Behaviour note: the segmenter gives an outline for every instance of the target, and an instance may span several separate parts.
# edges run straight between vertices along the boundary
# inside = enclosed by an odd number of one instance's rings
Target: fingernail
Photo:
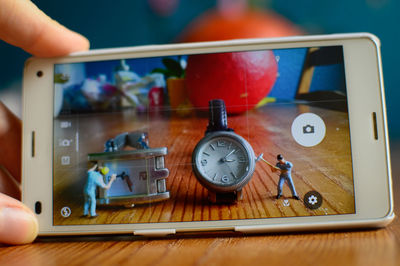
[[[36,238],[38,231],[38,223],[36,218],[32,212],[19,208],[5,207],[0,210],[0,242],[8,244],[24,244],[32,242]]]

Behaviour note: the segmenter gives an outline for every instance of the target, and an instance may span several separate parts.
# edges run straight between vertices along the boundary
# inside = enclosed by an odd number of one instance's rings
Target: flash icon
[[[63,207],[61,210],[61,215],[65,218],[69,217],[71,214],[71,209],[68,207]]]

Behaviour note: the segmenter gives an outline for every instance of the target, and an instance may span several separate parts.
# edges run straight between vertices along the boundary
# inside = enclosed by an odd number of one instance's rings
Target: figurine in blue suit
[[[86,216],[89,214],[89,207],[90,209],[90,217],[97,217],[96,210],[96,190],[97,186],[98,186],[104,189],[109,189],[116,178],[116,174],[112,174],[110,180],[107,185],[104,182],[104,177],[102,177],[107,175],[109,171],[109,167],[98,167],[96,163],[92,168],[88,170],[88,173],[86,183],[84,187],[84,208],[83,215]]]

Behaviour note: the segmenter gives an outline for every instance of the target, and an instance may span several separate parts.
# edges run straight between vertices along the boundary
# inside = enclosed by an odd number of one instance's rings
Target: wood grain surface
[[[354,213],[353,185],[347,113],[303,105],[285,104],[272,105],[228,118],[229,127],[249,141],[256,154],[264,153],[264,158],[276,164],[276,154],[283,154],[286,159],[293,163],[292,178],[301,200],[293,199],[288,185],[284,185],[282,199],[276,199],[279,174],[272,172],[267,164],[258,161],[252,180],[243,188],[243,200],[233,204],[212,204],[207,200],[208,192],[196,179],[192,170],[191,157],[194,147],[203,136],[209,117],[196,114],[183,117],[175,115],[167,115],[163,113],[140,116],[130,110],[120,113],[93,115],[80,115],[79,120],[74,116],[61,117],[60,120],[72,120],[74,125],[79,123],[79,152],[73,153],[71,166],[56,164],[55,183],[54,221],[56,225],[136,223],[161,222],[177,222],[284,217]],[[169,152],[165,160],[170,173],[166,183],[171,196],[167,201],[151,204],[137,205],[133,208],[115,208],[108,206],[98,206],[97,211],[98,217],[93,220],[82,216],[83,195],[82,190],[87,173],[87,153],[102,152],[104,141],[121,133],[135,130],[148,130],[151,147],[167,147]],[[298,115],[305,112],[311,112],[318,115],[324,120],[326,127],[326,136],[320,144],[312,148],[304,147],[296,143],[291,135],[291,124]],[[308,209],[303,202],[304,195],[310,191],[318,191],[323,196],[323,205],[315,210]],[[71,217],[63,218],[60,211],[65,205],[72,209]],[[57,148],[55,161],[60,162],[59,157],[67,153],[63,148]],[[60,139],[67,138],[71,133],[59,130],[58,135]]]
[[[220,234],[213,235],[187,236],[159,239],[135,239],[127,237],[92,237],[70,238],[41,238],[32,244],[20,246],[0,246],[0,265],[297,265],[336,265],[399,265],[400,259],[400,223],[398,218],[386,228],[374,230],[361,230],[330,232],[315,232],[291,234],[275,234],[236,236]],[[398,179],[400,172],[400,141],[392,142],[392,158],[395,204],[395,212],[400,213],[400,183]]]

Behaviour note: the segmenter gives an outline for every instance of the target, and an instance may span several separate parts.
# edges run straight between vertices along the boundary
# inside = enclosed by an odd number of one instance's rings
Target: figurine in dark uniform
[[[279,199],[282,195],[282,190],[284,182],[286,181],[292,193],[293,198],[297,199],[298,200],[300,199],[297,194],[295,188],[291,175],[291,172],[293,165],[291,162],[285,160],[283,156],[280,154],[276,156],[278,161],[275,166],[276,167],[271,167],[271,170],[274,172],[280,171],[279,179],[277,189],[278,190],[276,198]]]

